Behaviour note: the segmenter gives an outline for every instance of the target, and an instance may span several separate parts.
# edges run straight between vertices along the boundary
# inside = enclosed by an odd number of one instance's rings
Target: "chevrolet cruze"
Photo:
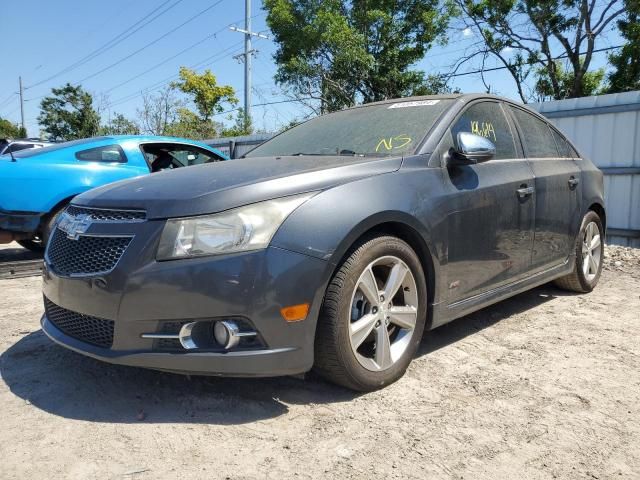
[[[570,290],[586,293],[594,288],[601,274],[605,220],[602,173],[542,116],[508,100],[486,95],[453,95],[392,100],[360,106],[312,119],[271,139],[239,160],[170,171],[100,187],[76,197],[57,222],[45,252],[43,330],[53,341],[83,354],[109,362],[191,374],[257,376],[298,374],[313,369],[330,380],[361,392],[380,388],[403,376],[425,331],[548,281]]]

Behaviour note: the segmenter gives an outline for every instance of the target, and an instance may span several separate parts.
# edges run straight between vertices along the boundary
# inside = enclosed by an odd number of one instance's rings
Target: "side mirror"
[[[487,161],[494,157],[496,153],[495,145],[487,138],[467,132],[459,132],[457,135],[457,148],[454,148],[449,161],[450,164],[474,164]]]

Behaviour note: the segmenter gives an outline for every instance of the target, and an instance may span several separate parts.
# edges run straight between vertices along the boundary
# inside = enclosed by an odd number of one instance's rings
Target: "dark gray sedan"
[[[605,219],[602,173],[541,115],[510,101],[486,95],[455,95],[383,101],[315,118],[277,136],[249,153],[245,159],[177,170],[103,186],[76,197],[58,222],[45,254],[43,331],[58,344],[108,362],[193,374],[260,376],[298,374],[314,368],[333,382],[362,391],[380,388],[402,377],[425,331],[553,279],[566,290],[590,292],[598,282],[602,266]]]

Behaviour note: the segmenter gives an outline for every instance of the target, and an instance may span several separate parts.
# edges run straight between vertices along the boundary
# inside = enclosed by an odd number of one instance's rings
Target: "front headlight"
[[[266,248],[277,230],[290,213],[315,194],[313,192],[300,195],[290,196],[249,205],[217,214],[168,220],[162,233],[157,255],[158,260],[162,260],[232,253]]]

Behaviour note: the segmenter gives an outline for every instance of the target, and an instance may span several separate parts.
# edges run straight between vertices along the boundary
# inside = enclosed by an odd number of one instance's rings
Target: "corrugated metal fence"
[[[239,158],[246,153],[273,136],[273,134],[268,133],[251,135],[231,137],[224,137],[213,139],[204,140],[205,143],[221,151],[233,159]]]
[[[530,105],[546,116],[576,144],[582,153],[589,157],[605,173],[605,188],[608,228],[608,242],[617,244],[640,247],[640,91],[617,94],[597,96],[557,101],[553,101]],[[272,134],[259,134],[249,136],[212,139],[204,142],[223,151],[232,158],[238,158],[261,143],[271,138]]]
[[[590,158],[605,174],[605,190],[608,230],[608,242],[617,244],[640,247],[640,91],[547,102],[530,105],[548,118],[573,141],[583,154]]]

